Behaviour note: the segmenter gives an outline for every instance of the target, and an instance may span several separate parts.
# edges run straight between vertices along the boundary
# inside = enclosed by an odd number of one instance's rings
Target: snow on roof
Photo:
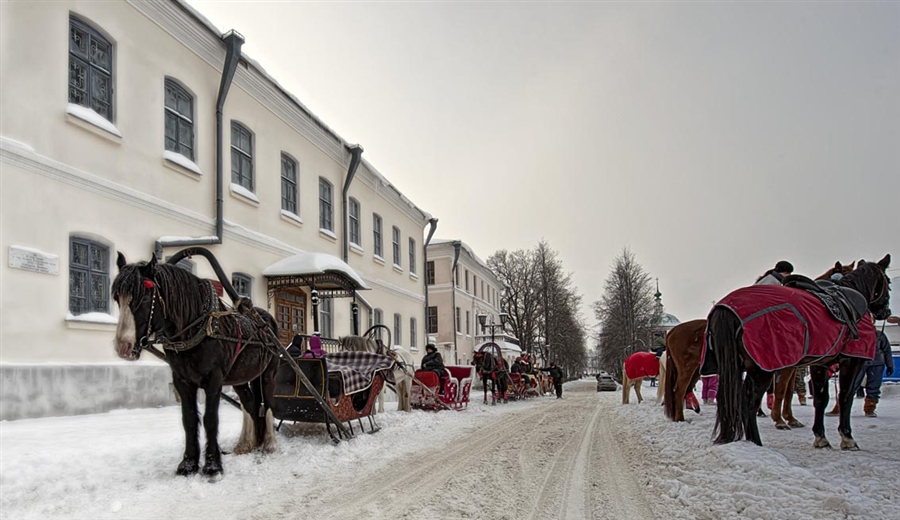
[[[470,246],[464,242],[460,240],[461,245],[462,249],[466,250],[468,253],[476,262],[489,271],[491,270],[486,263],[479,257],[474,252]],[[436,238],[430,241],[429,245],[436,245],[451,244],[457,240],[451,239],[438,239]]]
[[[340,274],[352,280],[361,289],[370,289],[365,283],[360,275],[352,268],[340,259],[330,254],[313,252],[311,253],[303,253],[291,256],[278,261],[263,270],[263,275],[269,277],[279,276],[324,274],[329,272]]]
[[[496,340],[493,342],[500,346],[502,352],[505,353],[512,352],[517,353],[521,353],[522,349],[518,345],[504,341],[500,340]],[[476,352],[480,350],[480,348],[486,344],[490,344],[492,341],[485,341],[480,343],[474,347],[474,351]]]

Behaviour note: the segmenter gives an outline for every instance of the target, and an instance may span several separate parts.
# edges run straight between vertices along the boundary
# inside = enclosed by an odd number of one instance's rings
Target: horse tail
[[[676,404],[675,389],[678,377],[678,371],[674,361],[674,357],[667,354],[666,365],[666,372],[665,381],[661,381],[661,384],[664,388],[664,410],[667,418],[674,420],[675,416]]]
[[[629,404],[630,400],[630,388],[631,382],[626,373],[624,369],[624,365],[623,364],[622,383],[623,392],[622,397],[622,404]]]
[[[744,427],[746,416],[751,406],[742,400],[743,394],[743,366],[740,351],[743,347],[741,322],[729,309],[715,308],[710,315],[708,323],[708,341],[718,361],[719,389],[716,399],[717,403],[716,421],[713,433],[716,437],[714,442],[718,444],[727,443],[741,439],[744,435]]]

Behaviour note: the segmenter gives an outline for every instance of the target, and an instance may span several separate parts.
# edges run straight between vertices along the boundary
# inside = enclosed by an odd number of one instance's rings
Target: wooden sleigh
[[[428,370],[417,370],[413,379],[410,394],[410,406],[417,409],[437,411],[443,409],[461,410],[467,408],[469,401],[469,396],[475,376],[475,369],[471,366],[444,366],[444,377],[439,378],[435,372]]]

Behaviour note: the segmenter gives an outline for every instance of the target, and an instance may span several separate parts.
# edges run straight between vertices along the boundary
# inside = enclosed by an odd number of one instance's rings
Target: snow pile
[[[652,494],[658,495],[661,507],[671,518],[703,518],[810,519],[860,517],[870,518],[898,518],[900,502],[900,398],[887,398],[878,405],[878,418],[863,417],[861,400],[856,401],[851,419],[855,438],[863,451],[819,450],[812,447],[813,407],[794,404],[794,415],[807,426],[789,431],[776,430],[770,418],[759,418],[763,447],[746,442],[717,445],[711,443],[715,414],[715,406],[703,406],[699,416],[688,410],[686,417],[692,422],[670,423],[651,398],[640,405],[619,405],[615,410],[618,428],[630,434],[638,432],[644,460],[639,469]],[[825,417],[826,434],[833,446],[840,446],[836,417]],[[646,387],[645,396],[654,390]]]

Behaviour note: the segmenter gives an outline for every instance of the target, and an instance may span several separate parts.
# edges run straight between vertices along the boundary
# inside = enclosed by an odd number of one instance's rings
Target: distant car
[[[616,391],[618,387],[616,382],[611,375],[607,374],[599,374],[597,377],[597,392],[606,391]]]

